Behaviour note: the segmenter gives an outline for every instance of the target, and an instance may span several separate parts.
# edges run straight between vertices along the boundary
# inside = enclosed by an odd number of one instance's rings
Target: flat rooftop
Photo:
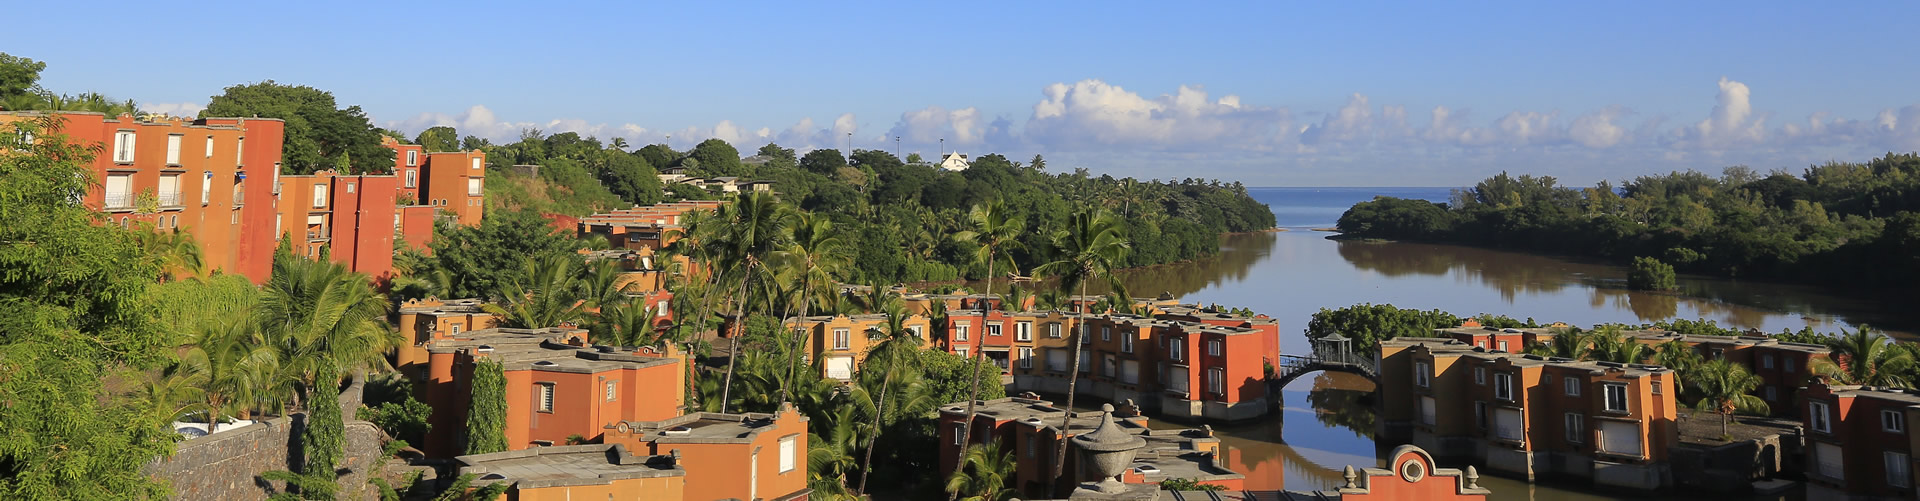
[[[522,489],[563,486],[602,485],[624,479],[685,476],[685,472],[671,456],[633,456],[621,445],[592,444],[572,446],[536,447],[520,450],[457,457],[462,475],[469,473],[480,475],[474,486],[482,486],[500,482],[509,482]]]
[[[436,300],[430,299],[422,301],[409,301],[401,305],[400,313],[429,314],[439,314],[458,313],[462,314],[483,312],[482,306],[486,304],[485,300],[473,298],[438,300],[438,304],[431,304]]]
[[[432,341],[426,346],[430,353],[451,353],[463,350],[472,350],[475,354],[500,362],[506,370],[530,370],[554,372],[591,373],[630,368],[643,368],[677,363],[675,359],[642,355],[618,348],[599,346],[571,346],[564,342],[570,335],[585,333],[581,330],[558,327],[542,329],[493,328],[464,332],[455,338]]]
[[[683,443],[749,443],[760,433],[775,429],[777,423],[775,414],[758,413],[730,414],[699,412],[684,415],[662,421],[648,422],[626,421],[614,426],[626,425],[642,441],[666,444]]]

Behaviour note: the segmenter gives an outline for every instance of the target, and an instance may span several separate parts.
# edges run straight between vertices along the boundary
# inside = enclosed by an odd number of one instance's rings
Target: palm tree
[[[734,299],[736,310],[734,321],[737,328],[743,333],[748,321],[747,294],[749,285],[757,276],[763,280],[769,275],[765,260],[784,247],[789,208],[768,194],[757,192],[738,196],[733,204],[721,207],[720,219],[725,225],[721,239],[713,243],[721,248],[717,252],[720,263],[735,271],[740,281],[739,292]],[[736,332],[729,340],[728,365],[722,387],[722,412],[725,412],[737,359],[740,333]]]
[[[578,299],[585,301],[585,306],[598,309],[603,309],[616,304],[624,303],[630,300],[628,294],[639,289],[638,284],[626,280],[618,262],[613,260],[599,260],[585,264],[581,269],[577,282],[578,292]]]
[[[1703,362],[1702,357],[1687,343],[1679,339],[1674,339],[1660,344],[1655,347],[1653,358],[1656,364],[1669,368],[1681,377],[1675,379],[1674,390],[1677,394],[1685,391],[1684,383],[1693,370]]]
[[[653,346],[662,340],[658,333],[656,320],[660,316],[655,305],[633,302],[624,302],[605,306],[594,316],[595,320],[590,329],[590,338],[597,344],[626,347]]]
[[[1019,270],[1011,255],[1013,251],[1022,249],[1018,239],[1025,231],[1025,220],[1016,218],[1011,215],[1003,202],[997,200],[987,204],[974,206],[968,214],[971,229],[955,234],[953,238],[956,242],[972,244],[975,250],[971,257],[974,265],[984,265],[987,271],[985,287],[985,294],[991,295],[998,265],[1005,264],[1009,274],[1018,274]],[[971,424],[975,421],[976,403],[979,399],[983,352],[976,346],[968,352],[971,359],[971,377],[966,421],[967,426],[962,427],[962,444],[970,443]],[[956,461],[956,474],[964,461],[966,452],[962,451]],[[987,308],[980,308],[981,322],[983,326],[987,315]],[[985,339],[983,331],[977,339]],[[957,496],[950,494],[950,500]]]
[[[809,427],[808,450],[808,465],[809,485],[814,491],[814,495],[827,499],[858,499],[846,482],[847,476],[855,471],[859,463],[855,455],[859,448],[860,427],[855,416],[856,406],[840,406],[829,412],[826,420],[812,420]]]
[[[1013,312],[1025,311],[1024,305],[1026,305],[1028,298],[1033,297],[1032,293],[1016,285],[1011,286],[1006,294],[1001,295],[1000,299],[1002,311]]]
[[[1727,436],[1732,413],[1737,411],[1764,414],[1769,412],[1768,406],[1762,399],[1748,394],[1762,383],[1760,377],[1750,372],[1746,368],[1723,359],[1717,359],[1705,363],[1695,368],[1690,378],[1690,385],[1704,397],[1695,405],[1696,409],[1716,411],[1723,416],[1722,435]]]
[[[1005,501],[1014,497],[1018,491],[1006,487],[1014,475],[1017,465],[1011,451],[1002,451],[998,442],[968,447],[962,454],[963,464],[947,480],[946,489],[953,497],[965,492],[964,501]]]
[[[200,387],[201,379],[196,375],[186,372],[182,366],[176,364],[160,372],[150,375],[146,384],[141,387],[136,397],[142,411],[151,418],[144,422],[156,422],[167,424],[171,433],[170,424],[203,408],[204,394]]]
[[[864,294],[855,295],[853,299],[858,308],[867,313],[878,313],[885,312],[888,306],[901,300],[901,296],[898,292],[894,291],[892,286],[879,281],[875,282],[867,287]]]
[[[499,317],[503,325],[516,328],[539,329],[554,327],[564,322],[574,322],[586,317],[583,300],[580,293],[580,282],[575,279],[576,264],[573,257],[561,253],[528,260],[519,277],[503,285],[492,303],[483,306],[484,310]]]
[[[1842,334],[1828,342],[1831,353],[1829,358],[1816,360],[1810,364],[1810,370],[1816,375],[1844,384],[1909,388],[1915,383],[1911,375],[1917,365],[1912,354],[1893,345],[1890,339],[1872,330],[1869,326],[1861,325],[1857,330],[1850,332],[1843,329]]]
[[[809,213],[798,213],[792,217],[787,247],[775,253],[776,260],[798,277],[799,317],[803,319],[809,316],[816,290],[825,287],[828,294],[832,294],[830,287],[836,282],[835,278],[852,265],[853,250],[834,228],[830,218]],[[788,381],[793,380],[799,365],[797,358],[807,341],[804,333],[796,333],[796,348],[790,352]],[[781,401],[788,401],[788,384],[781,387]]]
[[[320,373],[344,373],[354,369],[386,367],[385,354],[403,341],[384,321],[390,306],[387,299],[373,289],[369,278],[330,261],[291,257],[274,261],[272,277],[264,285],[253,321],[258,330],[250,341],[271,347],[279,361],[283,382],[297,382],[311,389]],[[280,395],[292,395],[281,388]]]
[[[162,270],[161,281],[169,281],[181,278],[197,278],[205,274],[205,265],[202,252],[192,234],[183,232],[176,227],[169,231],[154,230],[134,233],[136,240],[148,256],[156,262]]]
[[[1036,269],[1037,274],[1058,277],[1061,289],[1068,290],[1078,287],[1084,297],[1086,284],[1090,281],[1109,276],[1112,270],[1122,262],[1130,246],[1119,220],[1110,213],[1100,209],[1089,209],[1074,214],[1065,229],[1055,233],[1052,243],[1057,260],[1045,264]],[[1073,351],[1066,398],[1066,409],[1072,409],[1076,394],[1082,344],[1079,339],[1083,333],[1069,325],[1071,335],[1069,341]],[[1058,443],[1051,478],[1058,479],[1062,474],[1067,442],[1063,440]],[[1073,411],[1064,412],[1059,429],[1067,430]],[[1088,304],[1081,302],[1081,317],[1087,315]],[[1084,323],[1084,318],[1072,318]]]
[[[243,405],[256,401],[256,392],[270,388],[279,362],[271,346],[251,343],[248,334],[254,329],[249,319],[242,316],[225,318],[204,330],[182,357],[179,367],[201,385],[202,409],[207,412],[209,434],[215,431],[221,414],[233,410],[234,405]]]
[[[901,305],[897,302],[888,304],[886,312],[887,318],[886,324],[879,329],[869,331],[870,346],[861,367],[863,374],[878,369],[880,378],[872,427],[869,433],[862,469],[862,477],[856,492],[864,493],[871,474],[872,458],[882,421],[888,402],[888,394],[896,377],[916,367],[914,358],[922,345],[922,340],[904,325],[907,314]]]
[[[1529,354],[1550,357],[1556,357],[1577,360],[1584,359],[1590,350],[1590,343],[1588,335],[1577,329],[1566,329],[1561,331],[1544,343],[1536,341],[1529,343],[1525,350]]]

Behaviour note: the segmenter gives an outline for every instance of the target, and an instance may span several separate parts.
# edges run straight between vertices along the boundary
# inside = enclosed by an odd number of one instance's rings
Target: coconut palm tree
[[[1658,345],[1654,348],[1655,353],[1652,357],[1655,363],[1673,370],[1680,377],[1675,380],[1674,389],[1676,393],[1685,392],[1684,384],[1691,372],[1703,362],[1703,358],[1687,343],[1678,339],[1673,339]]]
[[[517,328],[536,329],[554,327],[564,322],[577,322],[587,316],[581,292],[581,282],[574,276],[578,267],[573,256],[562,254],[556,254],[528,260],[520,276],[502,285],[493,302],[483,306],[484,310],[499,317],[504,326]]]
[[[785,247],[790,209],[768,194],[757,192],[738,196],[733,204],[721,207],[719,220],[725,225],[719,238],[715,243],[717,262],[723,269],[733,270],[732,276],[739,277],[739,292],[734,296],[735,324],[742,332],[747,324],[749,285],[756,280],[766,281],[771,278],[771,271],[767,266],[767,260]],[[725,411],[737,358],[740,333],[729,336],[728,365],[722,387],[722,411]]]
[[[1576,360],[1584,359],[1590,350],[1591,344],[1587,334],[1576,328],[1569,328],[1559,332],[1546,342],[1531,341],[1525,349],[1526,353],[1540,356],[1565,358]]]
[[[656,321],[660,316],[655,305],[636,302],[621,302],[602,307],[600,312],[594,315],[590,330],[590,338],[597,344],[626,347],[649,346],[657,345],[662,339]]]
[[[1033,297],[1032,293],[1017,285],[1012,285],[1009,289],[1007,293],[1000,296],[1001,307],[1000,310],[1008,312],[1016,312],[1025,311],[1024,305],[1026,305],[1029,298]]]
[[[221,414],[233,410],[236,405],[244,406],[256,400],[256,392],[270,387],[279,362],[271,346],[251,343],[249,334],[253,329],[250,319],[242,316],[223,319],[205,329],[182,357],[179,367],[201,385],[202,409],[207,412],[209,434],[215,431]]]
[[[205,265],[202,252],[192,234],[183,232],[177,227],[170,230],[155,230],[148,226],[147,229],[152,231],[134,232],[135,239],[149,257],[162,269],[161,281],[170,281],[181,278],[190,278],[197,279],[205,273]]]
[[[886,310],[887,320],[885,326],[868,332],[870,346],[861,367],[863,381],[869,378],[869,371],[878,371],[880,376],[872,427],[869,433],[862,469],[862,478],[855,492],[865,493],[868,480],[871,476],[872,457],[888,402],[888,394],[896,377],[917,368],[916,353],[922,346],[922,339],[904,325],[907,313],[900,304],[896,302],[888,305]]]
[[[953,238],[956,242],[971,244],[975,250],[971,258],[974,265],[984,265],[986,272],[985,294],[991,295],[998,269],[1002,264],[1010,275],[1019,273],[1018,267],[1012,258],[1012,252],[1023,248],[1018,239],[1025,231],[1025,221],[1010,214],[1004,202],[998,200],[982,205],[975,205],[967,216],[972,229],[955,234]],[[967,408],[966,426],[962,427],[962,444],[970,443],[971,425],[974,421],[980,390],[980,376],[983,354],[977,345],[969,351],[972,375]],[[964,461],[964,450],[956,462],[956,473]],[[980,308],[981,321],[984,326],[987,308]],[[984,339],[983,332],[979,339]]]
[[[1011,451],[1002,451],[998,442],[968,447],[962,455],[963,463],[946,481],[946,490],[953,496],[964,494],[963,501],[1005,501],[1014,497],[1018,491],[1006,487],[1018,467]]]
[[[809,485],[814,491],[814,496],[826,499],[857,499],[852,490],[846,483],[847,478],[858,466],[857,452],[859,447],[860,428],[854,406],[840,406],[829,412],[826,420],[810,419],[808,446],[808,465]]]
[[[828,295],[832,294],[831,287],[842,273],[852,265],[853,250],[846,240],[842,239],[829,218],[808,213],[798,213],[792,217],[787,247],[775,253],[776,261],[798,279],[799,317],[803,319],[809,316],[817,292],[824,289]],[[807,340],[805,332],[796,332],[795,349],[791,350],[787,380],[792,381],[800,365],[797,358]],[[788,400],[789,384],[781,388],[781,402]]]
[[[1088,209],[1074,214],[1068,222],[1068,226],[1054,234],[1052,244],[1057,260],[1044,264],[1035,270],[1039,274],[1058,278],[1062,290],[1080,289],[1080,295],[1085,296],[1087,282],[1108,277],[1113,269],[1123,262],[1130,245],[1119,219],[1102,209]],[[1069,325],[1071,335],[1068,343],[1073,348],[1065,408],[1072,409],[1076,394],[1082,344],[1079,338],[1082,334],[1079,329]],[[1061,477],[1067,442],[1063,440],[1057,446],[1051,478]],[[1063,413],[1060,429],[1065,430],[1073,412]],[[1081,317],[1087,315],[1088,304],[1081,302]],[[1076,320],[1084,324],[1084,318],[1071,318],[1069,324]]]
[[[1811,363],[1809,368],[1815,375],[1843,384],[1910,388],[1915,383],[1911,375],[1917,364],[1911,353],[1895,346],[1891,339],[1873,330],[1868,325],[1861,325],[1858,329],[1850,332],[1843,329],[1841,335],[1827,342],[1831,352],[1827,359],[1817,359]]]
[[[403,341],[384,321],[390,306],[387,299],[373,289],[369,278],[330,261],[289,257],[274,260],[272,277],[264,284],[253,320],[256,329],[250,341],[270,347],[276,353],[283,382],[298,382],[305,388],[312,388],[323,368],[329,373],[339,374],[358,369],[387,367],[385,354]],[[300,400],[283,387],[273,399],[289,396],[296,405]]]
[[[1768,406],[1762,399],[1748,394],[1762,383],[1761,379],[1742,366],[1723,359],[1708,361],[1694,368],[1689,385],[1704,397],[1696,404],[1695,409],[1715,411],[1723,416],[1722,435],[1728,435],[1728,425],[1735,411],[1764,414],[1769,412]]]
[[[151,374],[136,396],[141,411],[152,418],[144,422],[157,422],[169,425],[204,408],[204,394],[200,377],[186,371],[183,366],[176,364],[160,372]]]
[[[624,273],[619,262],[612,260],[597,260],[586,264],[579,269],[579,276],[576,282],[578,288],[577,297],[585,302],[584,306],[597,309],[603,309],[613,305],[630,302],[629,293],[639,290],[638,284],[624,279]]]

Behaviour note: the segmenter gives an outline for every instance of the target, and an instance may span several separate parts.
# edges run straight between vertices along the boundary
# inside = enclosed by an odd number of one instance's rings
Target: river
[[[1643,294],[1624,290],[1624,267],[1460,246],[1330,240],[1314,228],[1331,226],[1348,206],[1378,194],[1446,201],[1448,188],[1252,188],[1250,194],[1273,208],[1285,232],[1225,236],[1221,255],[1193,262],[1126,271],[1122,279],[1135,296],[1170,292],[1186,301],[1248,308],[1277,318],[1284,351],[1305,351],[1304,328],[1314,311],[1368,302],[1423,309],[1441,309],[1461,315],[1488,313],[1586,326],[1606,322],[1641,323],[1674,318],[1705,318],[1730,326],[1774,332],[1811,326],[1824,332],[1853,327],[1859,321],[1892,328],[1904,338],[1912,327],[1899,324],[1898,304],[1869,296],[1855,297],[1811,287],[1683,276],[1680,294]],[[1338,486],[1344,465],[1376,465],[1370,382],[1352,375],[1325,374],[1297,380],[1284,390],[1284,412],[1263,422],[1216,429],[1230,449],[1228,463],[1248,476],[1248,489],[1330,489]],[[1581,486],[1536,485],[1484,475],[1482,485],[1494,490],[1493,500],[1605,500]]]

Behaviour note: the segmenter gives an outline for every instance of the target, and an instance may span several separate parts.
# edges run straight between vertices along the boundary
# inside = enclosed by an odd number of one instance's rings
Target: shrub
[[[1634,290],[1669,290],[1677,288],[1676,274],[1672,266],[1650,257],[1636,257],[1629,271],[1628,280],[1628,288]]]

